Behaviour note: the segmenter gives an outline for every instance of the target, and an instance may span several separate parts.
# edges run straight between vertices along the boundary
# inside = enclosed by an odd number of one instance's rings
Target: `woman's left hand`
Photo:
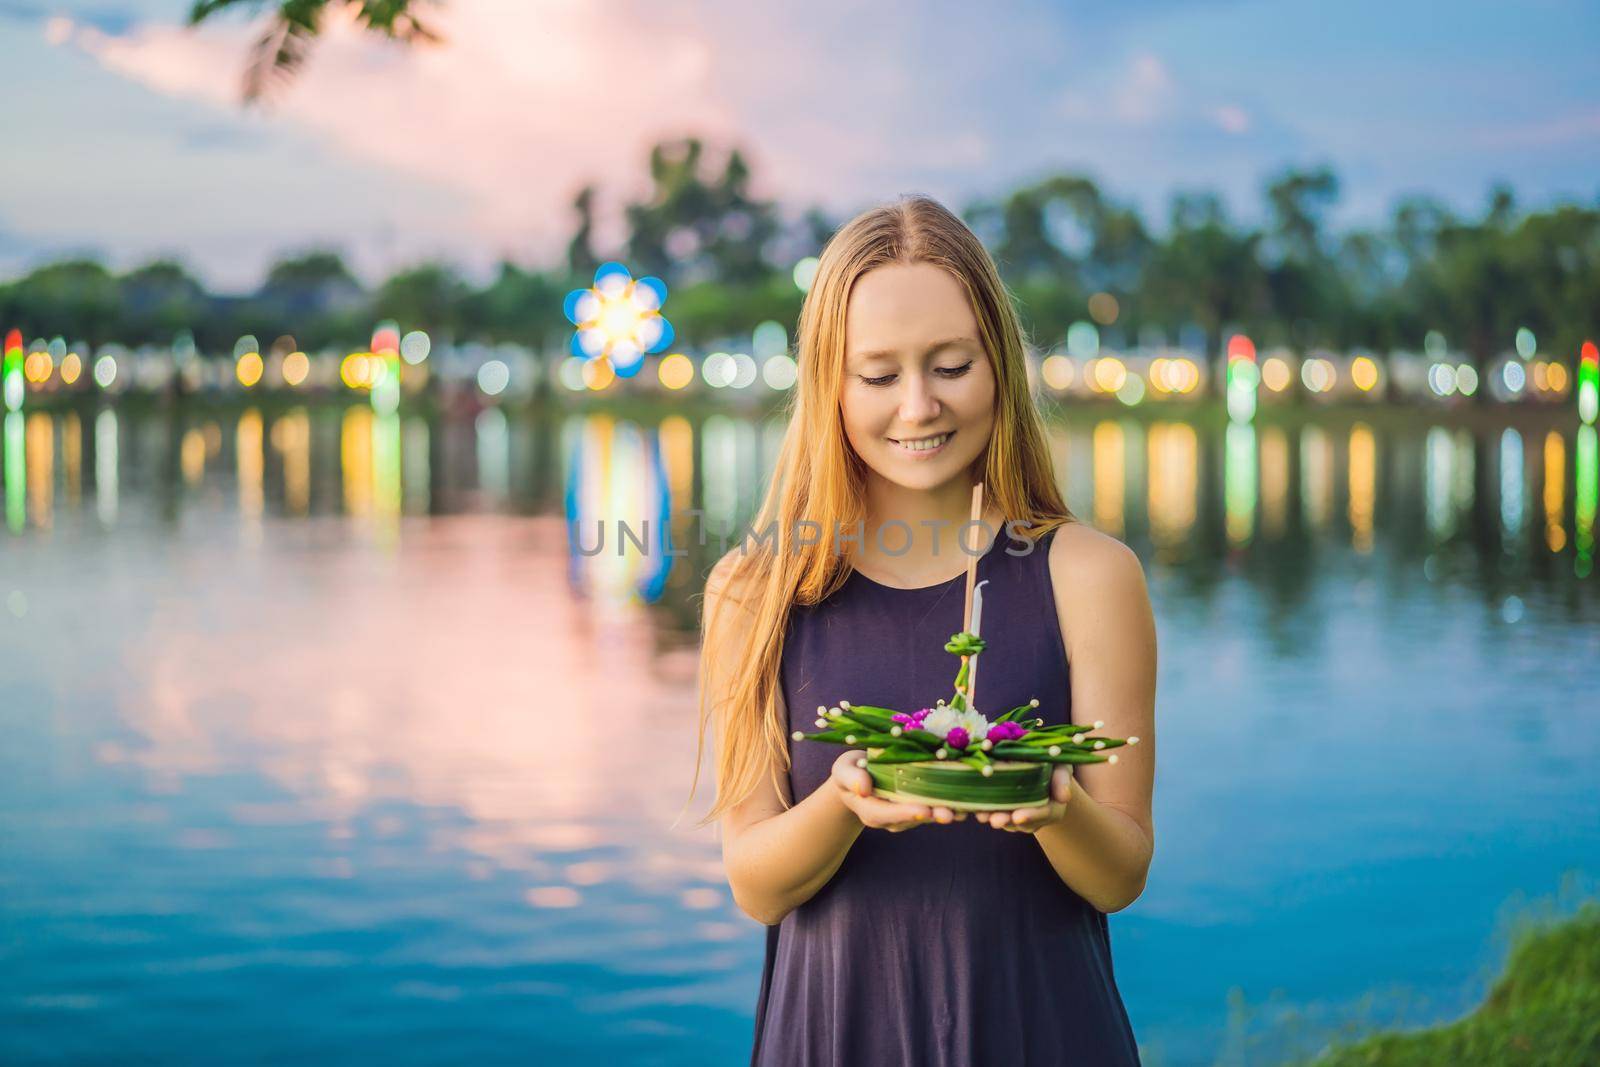
[[[1033,833],[1042,827],[1058,821],[1064,817],[1072,795],[1073,776],[1071,764],[1061,764],[1054,768],[1051,780],[1050,801],[1046,806],[1004,811],[973,812],[976,819],[993,827],[1015,832]]]

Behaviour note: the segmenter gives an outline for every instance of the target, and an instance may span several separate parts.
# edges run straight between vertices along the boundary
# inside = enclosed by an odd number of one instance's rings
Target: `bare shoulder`
[[[1065,595],[1091,593],[1099,599],[1104,597],[1147,599],[1143,567],[1136,554],[1123,542],[1082,522],[1070,522],[1057,529],[1052,540],[1049,557],[1050,572],[1058,601]]]

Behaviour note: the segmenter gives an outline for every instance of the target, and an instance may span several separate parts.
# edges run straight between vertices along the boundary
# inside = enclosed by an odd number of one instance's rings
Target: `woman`
[[[830,240],[799,319],[799,377],[787,433],[754,534],[714,566],[705,595],[700,737],[714,724],[717,801],[703,821],[721,818],[725,868],[736,903],[768,928],[753,1064],[1076,1064],[1111,1067],[1139,1062],[1133,1035],[1114,980],[1106,917],[1141,894],[1153,851],[1155,632],[1141,566],[1126,546],[1077,522],[1063,505],[1028,384],[1020,325],[993,263],[972,231],[936,201],[916,196],[861,214]],[[967,558],[981,551],[976,578],[986,582],[977,706],[1004,709],[1037,697],[1046,723],[1101,720],[1107,735],[1142,738],[1118,763],[1056,767],[1047,806],[978,815],[875,797],[859,751],[790,739],[840,700],[912,710],[948,693],[956,662],[942,644],[962,628]],[[977,480],[985,483],[987,550],[976,526],[958,543]]]

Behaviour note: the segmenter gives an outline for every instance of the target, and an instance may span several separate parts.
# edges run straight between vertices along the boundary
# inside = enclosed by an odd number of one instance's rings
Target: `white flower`
[[[966,730],[970,743],[982,741],[987,737],[990,723],[981,713],[974,710],[965,710],[959,711],[949,706],[935,707],[923,721],[922,728],[934,734],[942,739],[948,736],[949,731],[957,726]]]
[[[959,712],[948,706],[937,706],[923,719],[922,728],[934,734],[942,739],[946,737],[950,729],[958,725]]]
[[[989,730],[990,724],[986,717],[976,710],[967,710],[959,713],[957,725],[966,729],[970,742],[978,742],[986,739]]]

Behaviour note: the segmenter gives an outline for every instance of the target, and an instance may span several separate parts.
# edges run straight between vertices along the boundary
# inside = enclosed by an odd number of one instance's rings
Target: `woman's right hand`
[[[863,750],[846,750],[833,764],[829,785],[838,790],[840,799],[857,817],[864,826],[897,832],[931,822],[945,824],[966,819],[967,813],[942,806],[895,802],[874,796],[872,778],[866,769],[856,764],[867,756]]]

